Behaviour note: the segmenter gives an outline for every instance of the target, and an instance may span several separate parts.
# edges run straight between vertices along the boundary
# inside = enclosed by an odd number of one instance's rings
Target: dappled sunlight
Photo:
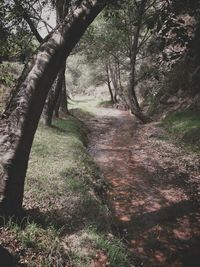
[[[108,112],[105,114],[103,109],[99,109],[95,120],[90,120],[88,123],[92,130],[91,137],[90,151],[103,171],[104,176],[109,186],[107,196],[117,224],[123,238],[125,238],[134,254],[140,258],[143,266],[150,267],[154,267],[158,266],[163,267],[197,267],[199,263],[200,231],[200,214],[196,188],[191,182],[192,173],[189,174],[184,171],[184,164],[179,162],[181,153],[180,149],[159,137],[163,135],[163,131],[152,124],[145,126],[138,126],[128,114],[123,112],[115,114],[115,112],[110,116]],[[185,163],[185,159],[180,159]]]

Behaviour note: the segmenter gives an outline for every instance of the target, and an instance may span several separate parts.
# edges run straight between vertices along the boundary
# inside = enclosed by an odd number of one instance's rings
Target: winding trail
[[[109,186],[108,195],[109,202],[121,234],[127,241],[131,250],[141,262],[137,266],[152,267],[200,267],[200,211],[199,207],[200,161],[199,156],[192,153],[187,153],[181,148],[173,144],[170,139],[166,139],[166,133],[154,123],[143,125],[137,124],[133,117],[126,112],[107,108],[97,108],[95,117],[89,120],[87,123],[91,131],[90,136],[90,152],[100,167]]]

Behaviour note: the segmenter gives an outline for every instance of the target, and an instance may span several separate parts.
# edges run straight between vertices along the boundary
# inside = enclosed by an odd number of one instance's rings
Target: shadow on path
[[[117,222],[117,230],[128,243],[131,251],[142,260],[141,266],[148,267],[200,267],[200,224],[199,193],[196,178],[199,174],[185,171],[182,161],[182,156],[184,152],[178,150],[171,144],[163,140],[147,137],[153,136],[151,131],[159,131],[159,129],[154,130],[154,125],[148,126],[142,126],[135,123],[133,119],[125,112],[99,109],[97,117],[90,120],[88,124],[91,130],[90,143],[90,152],[102,170],[105,178],[109,185],[109,190],[107,194],[110,205]],[[176,162],[175,158],[180,158],[180,162]]]
[[[5,267],[12,267],[21,266],[19,265],[16,264],[16,260],[14,256],[6,249],[2,246],[0,244],[0,266]]]

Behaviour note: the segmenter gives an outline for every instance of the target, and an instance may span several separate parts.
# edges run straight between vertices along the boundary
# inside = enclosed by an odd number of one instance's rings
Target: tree
[[[128,90],[129,100],[130,104],[131,112],[137,117],[144,123],[148,122],[149,120],[141,111],[135,91],[136,77],[135,73],[136,69],[136,64],[137,56],[139,51],[139,47],[141,44],[139,38],[140,40],[140,33],[142,29],[143,24],[143,20],[147,6],[147,4],[148,0],[141,0],[141,2],[140,3],[135,5],[138,11],[136,14],[136,18],[134,30],[133,35],[133,40],[132,42],[132,37],[130,37],[130,66],[131,66],[129,83]]]
[[[61,25],[48,35],[40,46],[27,63],[14,91],[1,118],[0,125],[0,212],[4,214],[15,214],[21,210],[23,199],[24,184],[28,161],[29,156],[33,140],[46,98],[53,82],[66,59],[89,25],[104,7],[107,1],[95,0],[83,0],[74,8],[69,9],[68,13]]]
[[[158,0],[142,0],[140,1],[124,0],[119,2],[118,6],[107,8],[89,29],[82,43],[83,49],[88,48],[86,53],[89,59],[96,60],[104,65],[106,81],[108,85],[109,92],[111,92],[111,101],[116,100],[116,98],[120,99],[125,105],[130,107],[132,113],[142,122],[147,122],[150,120],[143,113],[139,103],[136,88],[138,81],[138,67],[145,56],[145,50],[152,34],[151,30],[154,25],[158,10]],[[112,96],[111,86],[113,89],[115,97]]]
[[[98,62],[98,65],[101,66],[101,82],[107,84],[111,99],[113,103],[117,102],[117,97],[126,102],[122,88],[121,77],[121,69],[122,65],[125,65],[124,62],[126,59],[124,48],[125,47],[120,44],[124,43],[124,33],[120,31],[116,28],[115,23],[116,19],[114,14],[108,18],[105,11],[98,18],[89,28],[83,38],[79,44],[78,50],[82,52],[86,56],[88,63]]]
[[[59,98],[60,93],[62,92],[63,84],[64,82],[65,84],[65,70],[66,62],[65,62],[62,67],[58,74],[56,79],[49,93],[45,104],[42,115],[42,120],[45,126],[50,126],[52,125],[52,121],[53,115],[56,105],[57,102]]]
[[[31,39],[35,38],[39,43],[43,43],[43,39],[38,30],[38,23],[43,23],[48,31],[50,27],[46,21],[41,18],[42,9],[47,4],[46,1],[40,2],[39,0],[33,1],[26,1],[12,0],[8,6],[7,1],[4,0],[4,7],[5,11],[9,13],[8,19],[5,19],[4,24],[8,25],[11,24],[10,31],[14,33],[13,36],[14,36],[10,42],[10,44],[12,40],[12,55],[16,46],[16,45],[23,44],[20,46],[21,50],[20,59],[24,61],[29,52],[30,55],[30,48],[28,51],[26,47],[28,42],[24,39]],[[51,126],[53,110],[56,102],[54,98],[61,94],[62,90],[61,90],[64,85],[64,81],[60,83],[59,79],[56,79],[58,86],[55,84],[52,89],[46,102],[43,114],[43,122],[47,125]],[[60,0],[56,0],[55,3],[52,1],[53,8],[56,8],[57,19],[57,23],[60,24],[64,17],[64,15],[69,7],[69,1]],[[66,99],[59,98],[63,108],[66,106],[63,102],[66,102]],[[60,78],[65,79],[65,75],[59,75]],[[17,29],[17,33],[20,33],[20,38],[16,38],[19,34],[15,34]],[[63,109],[63,112],[67,113],[67,108]],[[55,94],[55,90],[59,90],[59,92]],[[26,28],[22,30],[22,26]],[[60,88],[59,84],[63,84]],[[25,34],[25,29],[27,32],[27,34]],[[3,17],[7,18],[5,15]],[[29,38],[27,37],[29,33]]]
[[[0,3],[0,34],[1,38],[0,43],[0,50],[1,60],[16,60],[25,61],[26,57],[27,57],[33,52],[35,48],[33,35],[30,29],[30,25],[25,21],[23,17],[27,17],[29,22],[31,21],[31,26],[35,29],[35,23],[30,19],[32,15],[30,12],[26,11],[17,5],[16,4],[17,0],[11,1],[2,0]],[[37,1],[29,1],[29,4],[32,4],[34,11],[38,9],[35,3]]]
[[[53,115],[55,110],[57,110],[57,116],[59,116],[59,108],[62,103],[63,110],[66,116],[67,112],[68,113],[67,104],[66,92],[63,91],[66,90],[65,72],[66,68],[66,63],[65,61],[62,68],[59,72],[54,84],[47,98],[43,111],[42,115],[42,119],[43,123],[47,126],[51,126],[52,124]],[[66,7],[66,2],[63,0],[56,0],[54,4],[56,9],[56,17],[57,25],[61,24],[64,18],[64,14],[65,14],[68,8],[68,4]],[[56,104],[58,105],[56,108]]]
[[[200,1],[186,1],[174,0],[167,3],[164,1],[161,2],[157,20],[154,29],[154,33],[147,48],[148,56],[147,60],[141,65],[141,74],[143,73],[146,78],[143,78],[141,83],[146,84],[146,102],[151,105],[149,109],[151,113],[158,113],[162,110],[166,110],[171,105],[181,102],[180,99],[185,99],[186,96],[192,98],[199,92],[199,69],[199,35]],[[173,99],[170,103],[170,98]]]
[[[109,65],[106,61],[105,65],[106,73],[106,84],[107,84],[110,95],[110,100],[113,105],[116,101],[116,100],[113,93],[111,86],[111,82],[109,69]]]

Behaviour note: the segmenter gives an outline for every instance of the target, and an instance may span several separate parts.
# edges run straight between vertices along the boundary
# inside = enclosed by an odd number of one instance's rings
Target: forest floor
[[[3,217],[0,226],[0,266],[5,267],[48,267],[52,266],[73,267],[142,267],[199,267],[200,229],[199,193],[200,163],[199,154],[175,142],[167,132],[157,123],[152,123],[145,125],[140,124],[127,112],[109,108],[100,107],[98,101],[83,98],[73,102],[71,106],[73,114],[81,119],[84,123],[71,116],[65,119],[55,120],[52,128],[45,127],[40,125],[36,134],[30,158],[26,181],[24,201],[24,217],[17,221],[13,218],[5,222]],[[106,189],[106,197],[104,193],[102,187]],[[103,181],[102,174],[107,185]]]
[[[35,137],[30,157],[26,181],[24,199],[24,211],[21,218],[10,218],[7,222],[4,217],[0,217],[0,267],[98,267],[101,261],[101,267],[108,263],[110,267],[130,267],[132,261],[131,256],[123,242],[112,234],[110,214],[107,207],[96,193],[95,187],[101,187],[102,180],[100,176],[99,170],[85,147],[87,139],[87,130],[84,124],[72,116],[64,119],[54,120],[53,127],[46,127],[40,124]]]
[[[125,239],[130,249],[140,260],[139,266],[150,267],[198,267],[200,260],[200,220],[199,199],[200,193],[199,189],[200,183],[200,159],[198,154],[187,150],[186,148],[174,142],[168,133],[156,123],[152,123],[145,125],[139,124],[128,112],[101,107],[95,108],[93,106],[91,111],[93,115],[86,122],[90,130],[89,141],[89,148],[92,155],[102,171],[108,186],[107,198],[115,219],[115,228],[121,233],[121,237]],[[86,102],[87,109],[90,113],[90,104]]]

